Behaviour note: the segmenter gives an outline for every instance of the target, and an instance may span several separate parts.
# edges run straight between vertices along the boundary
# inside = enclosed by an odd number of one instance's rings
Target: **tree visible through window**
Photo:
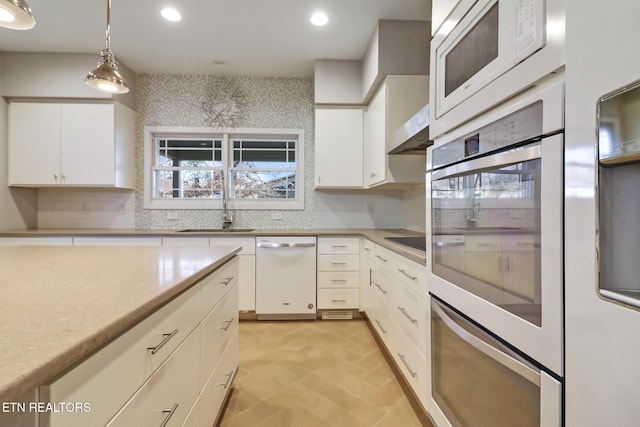
[[[151,145],[154,151],[151,157],[151,183],[150,190],[151,194],[150,201],[176,201],[170,205],[164,203],[161,207],[180,208],[180,201],[193,200],[220,200],[223,196],[223,184],[227,193],[228,200],[236,203],[235,208],[242,208],[241,200],[266,201],[299,201],[301,194],[299,186],[301,179],[301,148],[298,134],[285,137],[278,135],[243,134],[239,135],[228,134],[201,136],[192,134],[185,136],[177,133],[173,135],[164,133],[155,135],[151,133]],[[261,208],[252,205],[251,209]]]

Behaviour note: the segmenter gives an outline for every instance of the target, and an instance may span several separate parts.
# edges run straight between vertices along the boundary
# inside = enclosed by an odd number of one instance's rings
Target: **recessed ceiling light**
[[[311,16],[310,20],[313,25],[320,26],[326,25],[328,22],[328,16],[323,12],[316,12]]]
[[[161,14],[165,19],[173,22],[177,22],[181,20],[181,16],[179,12],[175,9],[167,7],[167,8],[162,9]]]

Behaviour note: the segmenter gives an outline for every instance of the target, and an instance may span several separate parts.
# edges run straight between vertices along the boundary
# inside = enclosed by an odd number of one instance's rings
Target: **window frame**
[[[304,210],[305,178],[304,129],[266,128],[225,128],[145,126],[144,131],[144,209],[222,209],[222,199],[153,199],[153,186],[154,160],[156,154],[155,138],[209,138],[222,140],[222,168],[225,178],[225,184],[230,195],[231,173],[237,169],[233,167],[233,152],[232,139],[242,138],[253,139],[274,139],[278,138],[295,141],[296,165],[295,169],[296,177],[295,199],[235,199],[229,198],[227,204],[228,209],[239,210]]]

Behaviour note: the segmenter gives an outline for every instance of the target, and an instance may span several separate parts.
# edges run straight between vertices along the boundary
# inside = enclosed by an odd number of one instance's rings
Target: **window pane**
[[[167,171],[155,171],[154,194],[154,198],[182,198],[186,199],[201,198],[222,198],[221,175],[221,171],[205,170],[189,170]]]
[[[263,172],[252,172],[234,171],[232,178],[233,180],[232,197],[238,199],[295,199],[296,175],[292,172],[279,172],[275,171]]]
[[[158,140],[158,149],[156,165],[167,167],[175,167],[179,166],[186,167],[220,167],[222,164],[222,158],[221,141],[215,140],[195,139],[193,140]]]
[[[295,167],[295,145],[291,142],[279,140],[269,140],[255,141],[235,140],[233,143],[233,167],[275,168],[291,168]]]

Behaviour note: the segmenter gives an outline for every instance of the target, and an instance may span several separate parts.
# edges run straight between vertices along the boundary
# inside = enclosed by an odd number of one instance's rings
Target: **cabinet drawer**
[[[388,267],[392,275],[398,279],[403,284],[407,286],[419,295],[424,298],[427,292],[426,273],[426,269],[425,265],[420,264],[402,256],[394,253],[391,257]]]
[[[242,248],[238,254],[247,255],[255,255],[255,237],[214,237],[209,239],[209,244],[212,246],[241,246]]]
[[[148,380],[107,425],[111,427],[150,426],[181,426],[196,399],[198,392],[199,329],[196,329],[185,341],[157,371]]]
[[[420,400],[423,406],[426,404],[427,390],[427,359],[410,341],[397,325],[393,324],[390,328],[392,336],[392,341],[391,348],[388,348],[395,362],[411,387]]]
[[[73,237],[73,246],[85,246],[89,245],[106,246],[162,246],[162,237]]]
[[[201,323],[200,370],[200,386],[203,387],[211,372],[218,362],[220,357],[238,328],[238,321],[239,314],[237,306],[239,286],[235,285],[223,299],[209,314]]]
[[[370,259],[375,260],[375,250],[376,244],[373,242],[367,239],[362,239],[362,251],[365,255],[366,257]]]
[[[192,425],[201,427],[206,426],[212,426],[220,414],[221,406],[232,385],[232,382],[238,367],[238,330],[236,329],[232,336],[228,345],[218,363],[208,379],[193,409],[192,413],[199,418],[198,422],[191,422],[191,416],[187,425]]]
[[[318,272],[318,288],[359,288],[359,272],[355,271],[346,271],[344,272]]]
[[[398,283],[394,289],[391,310],[391,316],[422,354],[426,353],[427,317],[426,303],[425,299],[415,293],[404,285]]]
[[[318,271],[359,271],[359,255],[318,255],[317,260],[317,267]]]
[[[40,388],[41,401],[60,402],[88,402],[92,403],[91,412],[85,413],[49,413],[41,414],[41,422],[52,427],[75,425],[103,425],[121,408],[140,386],[167,358],[191,332],[203,317],[198,317],[200,312],[199,286],[195,285],[69,372],[51,384]],[[154,355],[150,348],[158,346],[161,342],[165,342]]]
[[[318,254],[359,254],[359,242],[357,237],[318,237]]]
[[[239,257],[235,257],[229,261],[214,272],[201,280],[201,297],[202,305],[200,313],[200,319],[204,318],[221,300],[226,293],[235,285],[238,283],[239,271]]]
[[[317,301],[318,309],[340,309],[351,308],[356,309],[359,305],[359,289],[318,289]]]
[[[209,237],[162,237],[162,245],[165,246],[209,246]]]

